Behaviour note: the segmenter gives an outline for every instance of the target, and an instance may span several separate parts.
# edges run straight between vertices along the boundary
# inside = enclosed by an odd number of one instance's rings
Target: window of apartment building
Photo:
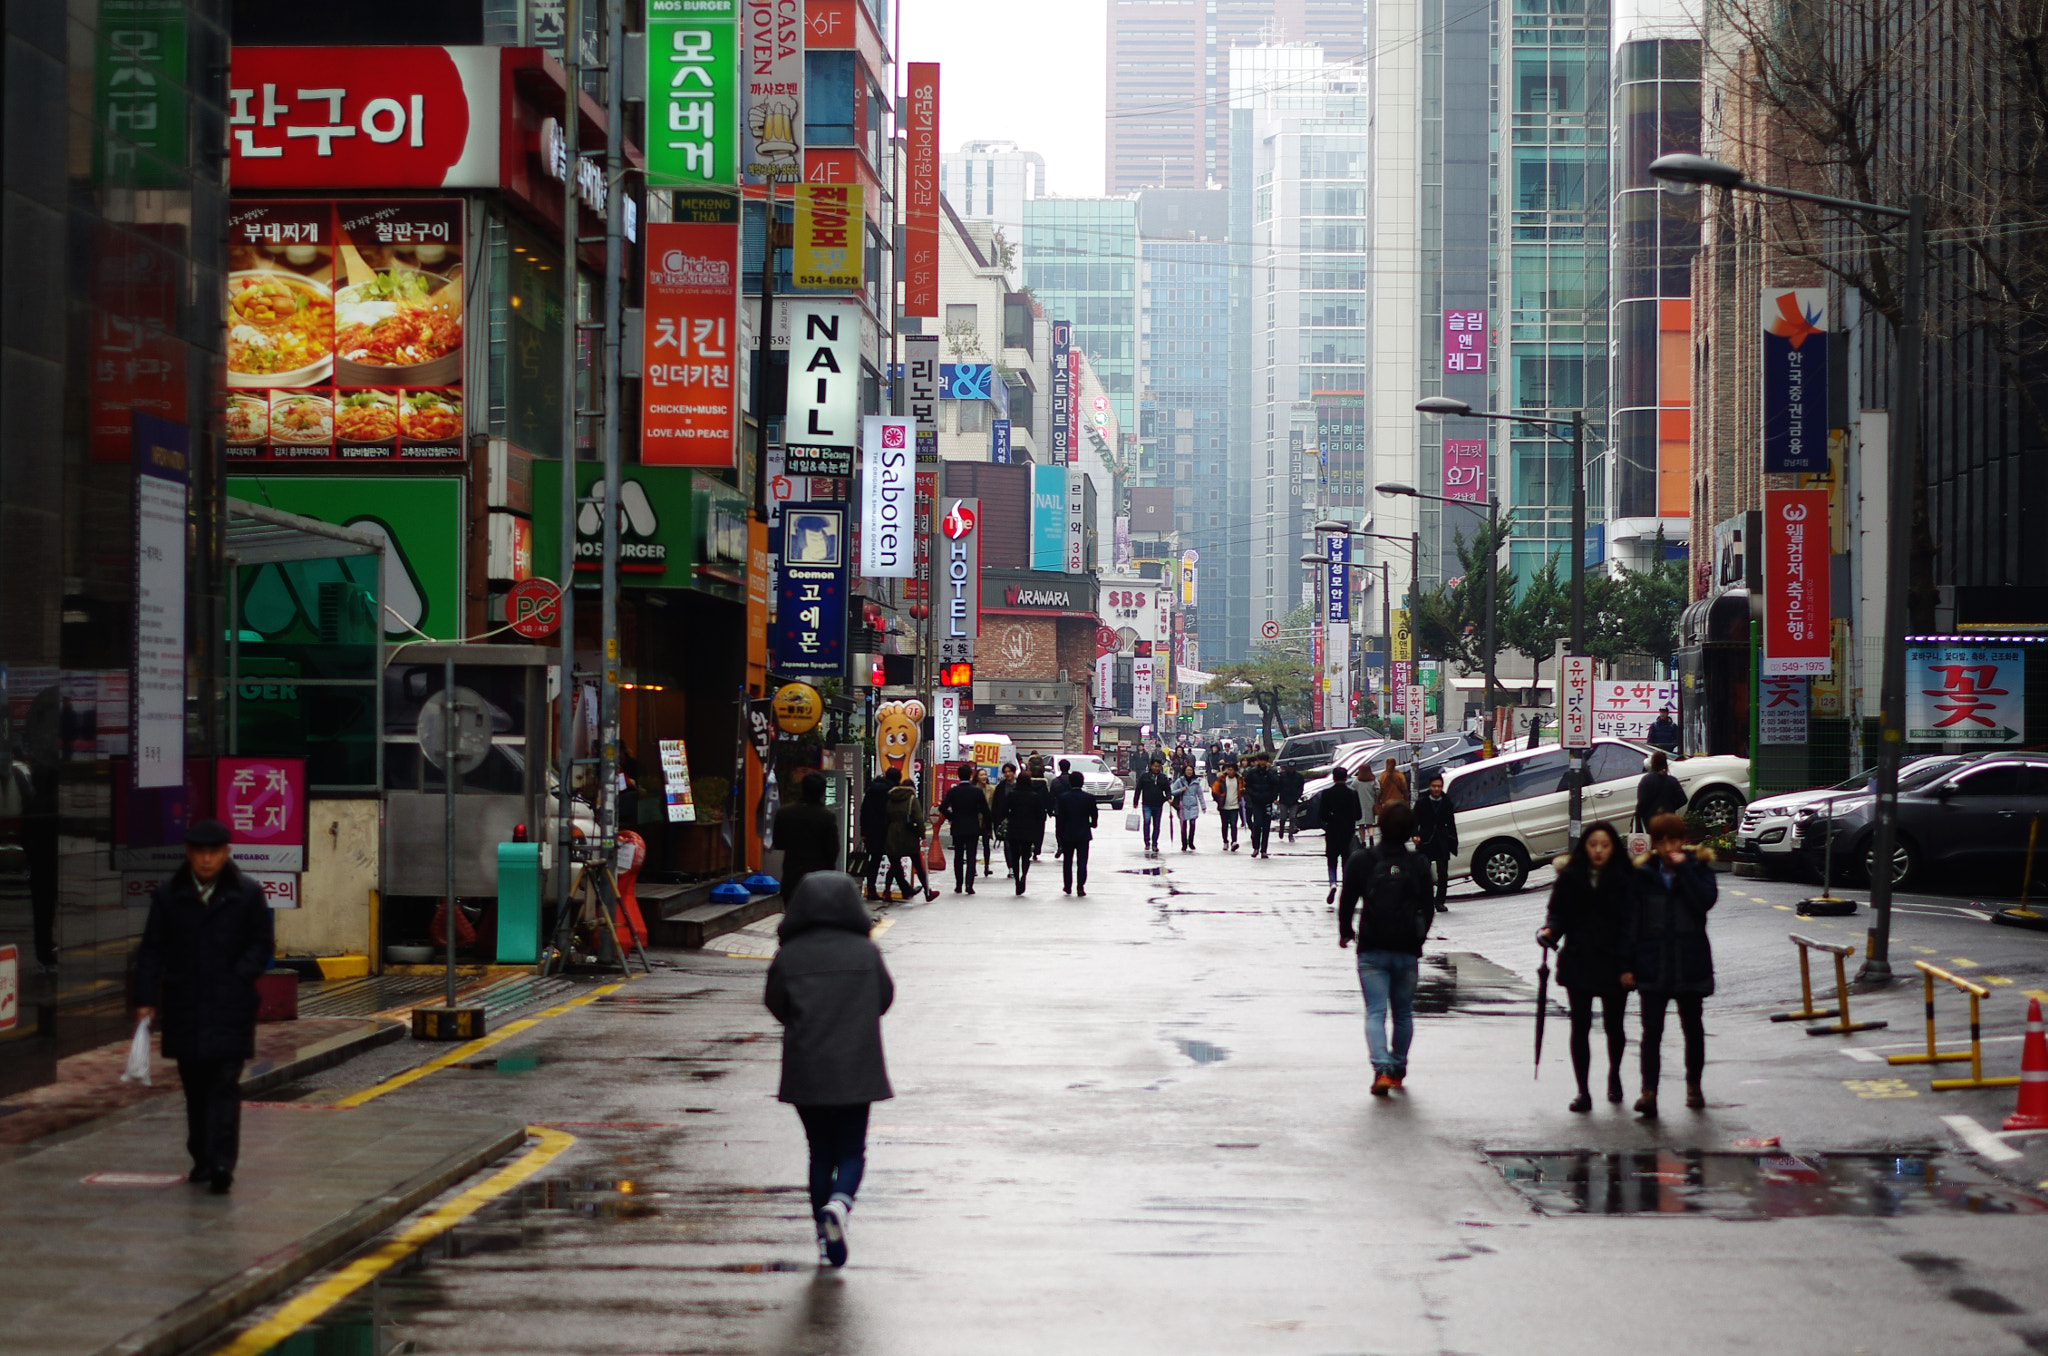
[[[804,109],[806,145],[856,145],[857,120],[855,106],[856,53],[849,51],[813,51],[805,53],[805,69],[808,95]]]
[[[973,303],[952,303],[945,306],[945,329],[950,332],[978,333],[978,306]]]
[[[957,409],[957,431],[963,434],[986,432],[988,428],[988,406],[985,402],[975,400],[955,402]]]

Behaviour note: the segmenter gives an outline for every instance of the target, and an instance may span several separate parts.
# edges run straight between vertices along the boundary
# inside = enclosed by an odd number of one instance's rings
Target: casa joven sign
[[[235,47],[228,80],[229,180],[235,190],[391,188],[490,188],[501,183],[501,49],[494,47],[391,46],[373,47]]]

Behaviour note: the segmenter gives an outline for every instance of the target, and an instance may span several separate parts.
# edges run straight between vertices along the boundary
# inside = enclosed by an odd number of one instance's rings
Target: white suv
[[[1083,773],[1083,789],[1100,802],[1112,803],[1119,811],[1126,806],[1127,788],[1121,777],[1110,769],[1102,757],[1093,754],[1063,753],[1048,761],[1048,777],[1056,776],[1058,761],[1063,760],[1069,761],[1071,771]]]
[[[1569,819],[1568,758],[1562,747],[1546,746],[1468,765],[1448,774],[1445,793],[1456,809],[1460,851],[1450,862],[1451,877],[1470,876],[1488,893],[1507,893],[1522,889],[1531,864],[1566,851]],[[1582,812],[1586,823],[1610,820],[1626,835],[1634,815],[1636,790],[1653,749],[1627,740],[1595,740],[1587,756]],[[1689,797],[1687,809],[1720,828],[1733,826],[1741,813],[1748,776],[1747,760],[1726,755],[1673,760],[1670,769]]]

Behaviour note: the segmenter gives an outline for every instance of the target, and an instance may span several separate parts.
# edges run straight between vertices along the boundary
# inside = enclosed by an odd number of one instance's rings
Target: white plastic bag
[[[121,1082],[139,1082],[145,1086],[152,1086],[151,1067],[151,1047],[150,1042],[151,1018],[144,1017],[138,1024],[131,1042],[125,1068]]]

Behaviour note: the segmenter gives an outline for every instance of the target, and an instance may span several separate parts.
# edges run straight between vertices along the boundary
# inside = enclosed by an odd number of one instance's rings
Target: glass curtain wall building
[[[1052,318],[1072,321],[1075,347],[1086,353],[1115,413],[1117,426],[1128,440],[1136,427],[1137,283],[1137,202],[1135,198],[1049,198],[1025,201],[1023,250],[1025,283]],[[1124,448],[1117,453],[1129,465]]]
[[[1223,191],[1149,190],[1139,195],[1140,279],[1139,440],[1142,464],[1153,473],[1154,483],[1173,487],[1175,528],[1182,546],[1199,552],[1197,606],[1188,624],[1202,639],[1201,653],[1207,661],[1240,658],[1247,644],[1245,577],[1249,574],[1247,529],[1232,505],[1242,496],[1242,448],[1231,441],[1228,418],[1233,358],[1230,327],[1230,254],[1227,199]]]
[[[1700,139],[1700,53],[1698,40],[1621,33],[1614,56],[1614,93],[1609,442],[1604,466],[1609,508],[1606,541],[1608,559],[1638,569],[1650,564],[1661,529],[1667,555],[1683,556],[1690,527],[1691,323],[1690,270],[1700,245],[1699,195],[1663,192],[1647,167],[1660,154],[1698,151]]]
[[[1587,410],[1588,530],[1604,521],[1604,484],[1596,469],[1605,446],[1607,353],[1608,71],[1608,0],[1512,0],[1503,62],[1505,146],[1500,182],[1509,234],[1502,272],[1508,308],[1508,341],[1500,388],[1509,407],[1564,417],[1577,408]],[[1541,436],[1535,426],[1505,425],[1510,431],[1502,508],[1514,510],[1513,566],[1524,580],[1554,554],[1561,572],[1569,566],[1571,543],[1571,455],[1568,440]]]

